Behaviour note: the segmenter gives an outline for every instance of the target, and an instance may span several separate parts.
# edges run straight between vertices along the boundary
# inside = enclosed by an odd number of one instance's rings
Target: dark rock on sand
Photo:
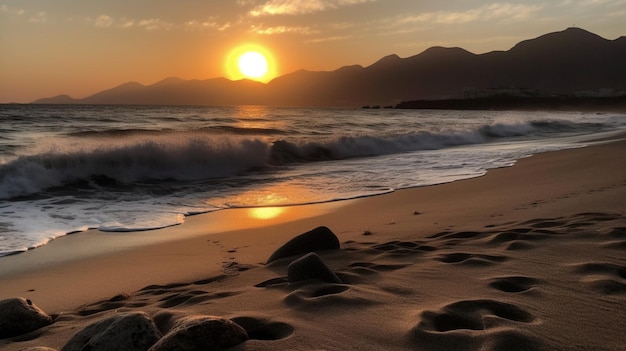
[[[161,335],[154,323],[145,313],[139,312],[135,312],[116,315],[92,324],[76,334],[68,342],[60,351],[82,351],[86,350],[95,351],[113,351],[117,350],[138,351],[145,351],[158,341]]]
[[[278,249],[271,255],[267,262],[269,263],[278,259],[304,254],[316,251],[340,249],[340,242],[336,235],[328,228],[324,226],[321,226],[293,238]]]
[[[163,338],[149,349],[149,351],[211,351],[223,350],[234,346],[244,342],[249,339],[246,331],[242,327],[228,319],[212,316],[194,316],[181,319],[176,324]]]
[[[31,332],[45,326],[50,325],[53,321],[51,317],[32,303],[31,301],[23,298],[12,298],[0,301],[0,339],[12,337]]]
[[[310,253],[292,262],[288,267],[288,280],[290,283],[295,282],[312,279],[316,279],[331,283],[341,284],[342,282],[340,278],[328,267],[316,253]]]

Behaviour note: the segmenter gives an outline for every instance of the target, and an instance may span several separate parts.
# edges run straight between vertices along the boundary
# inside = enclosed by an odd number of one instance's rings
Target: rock
[[[149,351],[204,351],[223,350],[242,343],[248,339],[248,334],[242,327],[228,319],[212,316],[193,316],[181,319],[176,324],[164,337],[151,347]]]
[[[292,262],[288,267],[288,280],[290,283],[295,282],[312,279],[316,279],[331,283],[341,284],[342,282],[340,278],[333,272],[329,268],[316,253],[310,253]]]
[[[136,351],[145,351],[157,342],[161,336],[153,321],[145,313],[139,312],[133,312],[116,315],[97,322],[87,327],[73,336],[60,351],[82,351],[86,350],[95,351],[113,351],[117,350]]]
[[[167,334],[172,328],[180,317],[175,313],[165,310],[161,310],[152,316],[153,321],[159,330],[163,335]]]
[[[278,249],[271,255],[267,262],[269,263],[278,259],[304,254],[315,251],[338,249],[340,248],[340,242],[336,235],[328,228],[324,226],[321,226],[293,238]]]
[[[0,301],[0,339],[12,337],[31,332],[45,326],[50,325],[53,321],[51,317],[36,306],[29,300],[22,298],[12,298]]]

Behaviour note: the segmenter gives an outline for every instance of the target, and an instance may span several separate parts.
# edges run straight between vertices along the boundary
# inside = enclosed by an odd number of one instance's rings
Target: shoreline
[[[622,95],[602,97],[551,96],[535,96],[496,95],[492,96],[468,98],[447,99],[437,100],[420,100],[404,101],[394,106],[393,109],[423,109],[446,110],[464,110],[533,111],[582,111],[602,113],[613,112],[623,113],[626,112],[626,96]]]
[[[19,279],[20,274],[36,274],[42,268],[50,269],[55,266],[70,267],[75,263],[87,260],[115,260],[115,256],[123,256],[125,252],[138,252],[154,248],[166,254],[168,245],[175,246],[179,243],[197,240],[202,237],[231,241],[227,237],[232,233],[234,241],[240,240],[249,241],[245,237],[257,230],[266,233],[272,228],[297,228],[276,237],[285,238],[315,227],[315,223],[323,223],[329,217],[341,216],[340,210],[354,218],[356,212],[364,210],[377,203],[385,204],[389,208],[398,197],[404,206],[408,202],[406,198],[425,193],[430,197],[441,189],[445,193],[449,193],[449,189],[462,189],[467,184],[490,182],[489,178],[501,173],[516,173],[517,169],[555,155],[565,155],[579,151],[587,154],[591,150],[617,144],[626,144],[621,133],[608,139],[599,139],[602,143],[590,146],[541,153],[517,160],[513,166],[491,169],[481,176],[435,185],[402,189],[380,195],[361,197],[354,199],[292,206],[231,208],[188,216],[182,224],[159,229],[126,233],[104,232],[97,229],[92,229],[56,238],[45,245],[16,254],[1,257],[0,284],[7,279]],[[392,214],[388,219],[356,227],[353,223],[349,230],[353,235],[387,226],[391,227],[398,223]],[[422,213],[429,206],[425,204],[415,204],[414,212]],[[447,228],[437,222],[427,228],[434,230]],[[256,210],[269,209],[270,214],[255,215]],[[453,200],[448,197],[437,203]],[[464,216],[467,225],[469,217]],[[272,240],[273,234],[267,237]]]
[[[192,217],[208,215],[227,210],[241,210],[270,207],[288,208],[291,207],[325,205],[352,201],[370,197],[382,196],[399,191],[404,191],[424,187],[437,186],[464,180],[481,177],[495,169],[511,167],[516,164],[519,160],[536,155],[532,154],[524,156],[513,161],[509,165],[503,166],[496,166],[492,168],[485,168],[482,174],[467,175],[467,177],[439,183],[410,186],[373,193],[367,193],[360,195],[356,195],[349,197],[331,198],[333,199],[301,203],[293,203],[266,205],[237,206],[218,208],[211,210],[204,211],[187,214],[177,214],[185,219],[182,222],[167,224],[157,227],[151,227],[132,229],[103,229],[95,227],[89,227],[85,229],[72,230],[66,233],[56,235],[43,242],[27,248],[12,251],[8,251],[0,253],[0,258],[23,254],[34,250],[38,250],[48,245],[52,242],[69,236],[78,235],[93,231],[114,235],[121,235],[125,234],[132,235],[143,232],[153,232],[183,225]],[[600,142],[620,139],[626,137],[624,133],[619,131],[595,133],[592,138],[587,137],[580,140],[576,141],[579,145],[573,144],[565,148],[552,151],[566,150],[583,147]],[[148,244],[162,241],[160,240],[150,240]],[[539,154],[547,152],[551,151],[540,151]],[[101,253],[109,252],[105,250]]]
[[[499,331],[508,330],[527,347],[546,343],[548,349],[566,349],[583,345],[613,349],[619,344],[626,318],[612,312],[625,306],[626,280],[612,272],[626,266],[626,261],[619,254],[625,239],[618,228],[626,228],[626,170],[623,166],[626,143],[622,135],[609,142],[579,148],[548,152],[524,158],[511,167],[492,169],[483,176],[437,185],[399,190],[389,194],[331,203],[277,208],[231,209],[188,217],[183,225],[128,235],[93,231],[61,237],[38,249],[0,258],[0,299],[20,296],[28,299],[47,312],[62,316],[42,334],[21,342],[0,341],[0,347],[13,350],[42,345],[59,348],[81,327],[119,312],[140,310],[152,314],[165,311],[253,318],[257,320],[278,320],[296,329],[294,335],[273,341],[278,349],[309,349],[312,344],[332,350],[354,345],[373,350],[393,340],[388,349],[416,349],[418,344],[450,342],[447,337],[468,338],[468,343],[499,343]],[[334,292],[317,296],[308,284],[258,288],[259,283],[285,273],[287,264],[267,265],[265,260],[280,246],[293,237],[322,225],[330,228],[340,239],[342,250],[322,255],[323,259],[355,282],[318,288]],[[494,330],[484,324],[478,332],[445,324],[438,332],[423,328],[430,313],[471,314],[474,308],[498,311],[507,303],[534,316],[523,323],[508,315],[496,315]],[[167,302],[195,290],[225,297],[189,303]],[[109,298],[128,293],[128,301],[114,309],[104,308]],[[312,322],[319,310],[335,318],[322,325]],[[246,343],[246,350],[268,349],[268,344],[254,340]],[[149,286],[159,286],[164,295],[150,293]],[[522,237],[526,233],[537,239],[511,240],[507,237]],[[594,324],[607,326],[597,338]],[[83,314],[84,308],[95,308],[94,314]],[[504,290],[485,287],[490,281]],[[388,320],[383,326],[371,315]],[[519,293],[505,292],[511,284]],[[379,338],[367,336],[380,329]],[[350,326],[340,335],[341,325]],[[561,305],[568,313],[559,312]]]

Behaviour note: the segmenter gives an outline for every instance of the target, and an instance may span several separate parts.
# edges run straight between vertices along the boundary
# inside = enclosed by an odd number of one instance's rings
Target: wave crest
[[[575,132],[592,129],[601,130],[603,125],[555,121],[537,121],[522,123],[504,123],[483,125],[464,131],[457,130],[436,132],[418,131],[397,135],[378,135],[344,136],[332,139],[320,138],[310,142],[296,137],[295,141],[279,140],[272,142],[257,138],[243,136],[213,137],[205,135],[187,134],[136,135],[132,137],[82,140],[80,145],[63,144],[59,145],[47,145],[45,149],[37,150],[31,155],[24,155],[0,165],[0,198],[11,198],[35,194],[43,190],[79,182],[87,182],[91,186],[118,184],[131,184],[140,180],[191,181],[229,177],[257,169],[290,164],[375,156],[422,150],[431,150],[464,145],[484,143],[498,139],[548,133]]]
[[[122,144],[101,145],[62,152],[51,150],[27,156],[21,156],[0,166],[0,198],[9,198],[34,194],[42,190],[80,181],[97,182],[106,178],[112,182],[127,184],[142,180],[182,180],[187,181],[227,177],[258,167],[266,166],[269,150],[267,143],[256,139],[241,139],[223,138],[218,140],[210,139],[193,138],[182,141],[169,142],[158,138]]]

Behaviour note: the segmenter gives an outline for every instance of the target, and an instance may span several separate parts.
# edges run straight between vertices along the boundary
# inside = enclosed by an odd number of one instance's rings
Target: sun
[[[252,79],[259,79],[263,77],[267,73],[268,69],[267,59],[261,53],[254,51],[248,51],[239,56],[238,63],[238,67],[241,73],[245,76]]]
[[[227,54],[224,66],[224,69],[227,77],[232,80],[248,79],[266,83],[276,77],[277,73],[275,60],[272,52],[263,46],[256,44],[243,44],[234,48]]]

